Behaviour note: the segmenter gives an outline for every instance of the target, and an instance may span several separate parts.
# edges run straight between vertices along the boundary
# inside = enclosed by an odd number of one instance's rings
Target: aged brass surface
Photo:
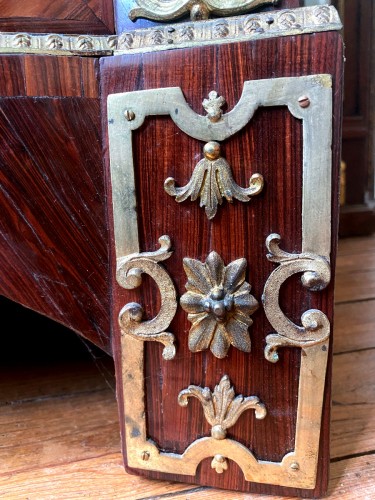
[[[204,99],[202,103],[203,106],[206,111],[208,116],[207,116],[210,121],[215,122],[219,121],[221,118],[223,113],[221,108],[225,105],[226,102],[224,96],[218,96],[217,91],[211,91],[209,94],[208,99]]]
[[[338,13],[333,6],[319,5],[318,6],[281,10],[273,12],[263,12],[230,18],[212,19],[205,21],[161,25],[156,27],[126,31],[119,35],[116,53],[128,53],[167,50],[177,48],[188,47],[235,42],[256,39],[295,35],[323,31],[340,30],[342,26]]]
[[[152,28],[138,29],[123,32],[119,35],[97,35],[79,34],[75,35],[48,33],[44,34],[19,32],[0,32],[0,53],[29,53],[58,55],[101,56],[117,54],[166,50],[185,47],[235,42],[246,40],[295,35],[323,31],[340,30],[342,26],[338,13],[333,6],[322,5],[289,10],[282,10],[272,13],[271,19],[269,13],[260,13],[230,18],[216,19],[200,22],[181,23],[173,25],[169,24]]]
[[[159,240],[161,247],[158,251],[152,252],[133,254],[118,259],[117,266],[117,281],[123,288],[132,289],[141,285],[142,281],[142,273],[146,273],[152,277],[158,286],[161,296],[161,308],[157,316],[151,320],[142,322],[143,312],[141,305],[134,303],[129,303],[124,306],[119,314],[119,322],[122,335],[129,335],[137,340],[148,341],[155,341],[160,342],[165,345],[163,352],[163,359],[169,360],[174,358],[176,351],[174,344],[175,337],[170,333],[165,331],[168,327],[174,316],[177,309],[176,292],[172,281],[165,269],[159,265],[159,262],[167,259],[171,256],[172,252],[170,252],[171,243],[168,236],[162,236]]]
[[[207,422],[212,426],[211,431],[211,436],[217,440],[222,440],[226,438],[227,434],[227,429],[233,426],[244,411],[251,409],[255,410],[255,415],[257,419],[262,419],[266,417],[267,412],[265,407],[256,396],[243,397],[242,395],[235,396],[234,388],[230,384],[229,376],[224,375],[212,393],[208,387],[202,388],[191,384],[187,389],[183,390],[179,393],[178,400],[180,406],[187,406],[189,397],[195,397],[201,402]]]
[[[231,15],[245,13],[251,10],[265,5],[276,4],[279,0],[136,0],[138,7],[131,10],[129,14],[129,18],[134,20],[140,17],[160,21],[169,21],[180,17],[190,12],[190,16],[193,21],[207,19],[211,13],[217,15]]]
[[[111,35],[103,36],[83,34],[72,35],[60,34],[8,33],[0,33],[0,53],[32,53],[39,54],[93,56],[94,55],[112,55],[113,52],[117,45],[117,35]]]
[[[284,456],[281,462],[273,462],[257,460],[250,450],[237,441],[227,438],[220,440],[208,436],[195,441],[181,454],[163,452],[147,435],[146,416],[144,402],[145,392],[143,344],[135,341],[129,335],[124,335],[121,340],[122,344],[122,351],[125,355],[122,370],[124,402],[126,409],[125,434],[128,466],[134,468],[189,475],[195,475],[199,464],[203,459],[219,455],[237,463],[243,472],[246,480],[255,482],[302,488],[314,488],[315,484],[321,413],[324,389],[324,376],[328,354],[328,340],[325,345],[326,349],[322,350],[320,345],[310,347],[301,358],[300,381],[299,387],[295,449]]]
[[[307,262],[303,259],[304,283],[312,289],[317,285],[316,268],[309,265],[320,259],[325,270],[323,282],[318,275],[319,287],[326,280],[331,245],[331,159],[332,125],[332,88],[330,75],[311,75],[244,82],[243,94],[235,107],[215,122],[193,112],[179,88],[158,89],[109,95],[108,101],[109,138],[116,253],[118,259],[139,252],[134,169],[132,151],[132,131],[138,129],[149,115],[168,115],[183,132],[200,141],[223,141],[246,126],[258,108],[264,106],[286,106],[293,116],[302,121],[303,137],[302,249],[301,255],[311,254],[315,257]],[[238,464],[247,481],[310,489],[315,488],[326,368],[329,349],[329,338],[316,345],[305,346],[301,358],[296,430],[294,450],[286,453],[281,462],[271,462],[258,459],[242,444],[227,437],[220,440],[209,437],[197,439],[181,454],[163,452],[148,438],[145,411],[144,349],[143,343],[126,334],[121,336],[123,396],[126,419],[124,423],[128,467],[193,476],[202,460],[219,455]],[[299,99],[302,95],[308,97],[310,104],[304,108],[300,106]],[[134,120],[128,121],[124,115],[125,110],[134,111]],[[287,262],[281,262],[277,270],[283,277]],[[275,274],[271,275],[271,285],[275,278]],[[278,250],[273,248],[274,255],[278,255]],[[221,462],[216,459],[215,468]]]
[[[224,198],[229,202],[233,202],[233,198],[243,202],[249,202],[251,197],[257,195],[262,192],[264,185],[264,180],[262,175],[258,173],[252,175],[249,182],[249,188],[243,188],[237,185],[233,177],[230,165],[221,155],[221,151],[220,144],[214,141],[210,141],[203,148],[205,158],[199,161],[194,170],[190,181],[184,187],[175,187],[175,180],[171,177],[167,178],[164,184],[164,189],[169,195],[174,196],[177,202],[182,202],[189,198],[194,201],[200,196],[200,207],[204,206],[206,214],[209,219],[213,219],[217,212],[218,206],[222,204]]]
[[[180,299],[181,306],[188,314],[188,318],[192,325],[189,334],[189,349],[193,352],[198,352],[210,348],[213,355],[219,358],[223,358],[227,355],[230,345],[242,351],[251,352],[251,343],[248,329],[253,322],[250,316],[258,309],[258,302],[250,293],[251,287],[245,280],[246,267],[247,263],[244,258],[231,262],[228,266],[224,266],[222,258],[215,252],[210,252],[204,264],[197,260],[188,258],[184,258],[184,268],[188,278],[186,286],[187,292]]]
[[[211,462],[211,468],[216,470],[217,474],[221,474],[224,472],[228,469],[228,463],[226,459],[226,458],[221,455],[215,455]]]
[[[298,273],[303,273],[301,279],[303,285],[311,291],[321,291],[329,284],[331,275],[330,266],[328,259],[311,253],[291,254],[280,249],[279,244],[281,237],[277,234],[272,234],[267,238],[266,245],[270,253],[266,256],[269,261],[279,263],[279,267],[271,273],[265,285],[262,300],[266,316],[277,333],[268,335],[266,339],[265,357],[271,362],[277,362],[279,358],[276,350],[282,346],[291,346],[305,348],[325,342],[329,338],[330,330],[330,323],[325,314],[318,310],[312,309],[304,312],[301,318],[302,327],[295,324],[284,315],[279,305],[279,295],[282,284],[291,276]]]

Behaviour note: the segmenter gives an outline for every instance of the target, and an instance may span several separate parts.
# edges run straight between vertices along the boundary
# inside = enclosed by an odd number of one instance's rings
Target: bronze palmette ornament
[[[266,495],[323,498],[328,488],[330,399],[332,357],[333,293],[338,223],[343,64],[342,23],[330,0],[68,0],[57,2],[27,0],[8,2],[1,19],[0,52],[0,75],[0,175],[2,220],[0,226],[1,294],[64,323],[115,357],[116,389],[125,467],[129,472],[156,479]]]
[[[193,202],[200,196],[200,206],[205,208],[206,215],[209,219],[213,219],[217,212],[218,206],[221,205],[224,199],[231,203],[236,199],[242,202],[246,202],[250,201],[251,197],[257,195],[262,192],[264,185],[264,180],[262,175],[258,173],[253,174],[250,179],[249,188],[243,188],[237,185],[233,177],[232,170],[226,159],[222,157],[220,144],[215,141],[210,141],[204,145],[203,151],[204,157],[196,166],[191,178],[185,186],[181,187],[176,187],[174,178],[170,177],[165,180],[164,189],[169,195],[174,196],[177,202],[182,202],[190,198]],[[212,123],[217,123],[223,120],[223,113],[222,108],[225,104],[225,100],[223,96],[218,96],[217,91],[211,91],[207,99],[204,99],[202,104],[207,113],[207,120]]]
[[[255,417],[260,420],[265,418],[267,414],[266,408],[256,396],[243,397],[242,395],[235,396],[234,388],[230,384],[229,376],[224,375],[212,393],[208,387],[203,388],[193,385],[184,390],[179,393],[178,400],[179,404],[184,407],[188,405],[188,399],[194,397],[198,399],[203,407],[205,418],[211,426],[211,436],[217,440],[222,440],[226,438],[228,429],[234,425],[243,412],[251,409],[255,411]]]
[[[221,205],[224,199],[231,203],[236,199],[243,202],[249,202],[251,197],[261,193],[264,185],[264,180],[262,175],[258,173],[253,174],[250,179],[249,188],[243,188],[237,185],[233,178],[231,168],[229,164],[221,155],[221,148],[219,143],[214,141],[210,141],[203,147],[204,158],[196,166],[189,182],[183,187],[175,187],[175,180],[172,178],[167,178],[164,185],[165,191],[172,196],[174,196],[177,202],[184,202],[189,196],[193,202],[200,196],[200,206],[205,208],[206,215],[209,219],[213,219],[217,212],[218,206]]]

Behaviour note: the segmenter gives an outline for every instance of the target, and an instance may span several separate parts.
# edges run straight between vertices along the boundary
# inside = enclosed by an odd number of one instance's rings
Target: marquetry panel
[[[0,0],[0,31],[4,31],[19,32],[24,31],[28,32],[77,33],[108,34],[113,33],[114,29],[113,12],[113,6],[111,1],[105,0],[60,0],[56,2],[52,2],[44,0],[25,0],[14,2],[10,2],[7,0]]]

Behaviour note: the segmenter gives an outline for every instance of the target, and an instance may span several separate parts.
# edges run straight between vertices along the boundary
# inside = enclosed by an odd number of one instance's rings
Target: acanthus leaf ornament
[[[275,363],[279,359],[277,351],[279,347],[288,346],[307,348],[326,341],[330,334],[330,323],[325,314],[319,310],[313,309],[304,312],[301,318],[302,326],[296,325],[284,315],[279,304],[279,295],[282,284],[291,276],[298,273],[303,273],[301,279],[302,285],[312,291],[321,291],[329,284],[331,275],[329,261],[324,257],[311,253],[291,254],[280,249],[279,244],[281,237],[277,234],[270,234],[265,242],[269,253],[267,259],[281,265],[271,273],[265,285],[262,300],[266,317],[277,332],[266,336],[265,358],[269,361]]]
[[[138,340],[147,341],[156,341],[164,344],[163,357],[166,361],[175,358],[176,350],[174,344],[175,339],[174,335],[166,331],[176,312],[177,308],[176,291],[173,283],[166,270],[158,264],[167,259],[173,254],[170,250],[171,245],[170,238],[166,236],[159,237],[160,249],[154,252],[147,252],[128,255],[119,259],[117,265],[117,280],[120,285],[127,289],[133,289],[141,285],[142,281],[142,274],[147,273],[153,278],[158,286],[161,296],[161,307],[157,316],[149,321],[142,321],[143,313],[143,309],[141,305],[133,302],[126,304],[119,313],[119,323],[122,335],[129,335]]]
[[[138,6],[129,12],[129,19],[134,20],[141,17],[158,21],[169,21],[181,17],[190,12],[191,19],[195,21],[208,18],[210,14],[219,15],[234,15],[248,12],[253,9],[272,4],[273,5],[277,4],[279,0],[198,0],[194,1],[190,0],[135,0]]]
[[[264,419],[267,414],[266,407],[260,401],[258,397],[254,396],[245,397],[241,395],[235,396],[234,388],[230,384],[229,376],[224,375],[212,393],[208,387],[203,388],[195,385],[191,385],[186,389],[180,392],[178,398],[178,403],[184,407],[188,405],[188,398],[195,397],[201,402],[206,420],[211,426],[211,436],[217,440],[222,440],[226,438],[227,433],[227,429],[233,426],[244,411],[251,409],[255,410],[255,417],[258,419]]]
[[[244,352],[251,352],[251,341],[248,329],[253,323],[251,316],[258,308],[258,301],[250,294],[251,286],[245,280],[245,275],[247,262],[244,258],[236,260],[225,266],[221,257],[215,252],[210,252],[204,264],[196,259],[184,258],[184,268],[188,278],[186,286],[187,292],[180,299],[181,306],[188,314],[188,319],[192,324],[189,334],[189,349],[193,352],[198,352],[210,348],[213,355],[220,359],[225,357],[231,345]]]
[[[234,198],[240,201],[245,202],[250,201],[251,197],[257,195],[262,192],[264,185],[264,180],[262,174],[256,173],[251,176],[248,188],[242,188],[235,182],[230,165],[221,155],[221,148],[219,142],[211,141],[204,146],[204,158],[197,163],[190,180],[184,187],[176,187],[174,178],[170,177],[165,180],[164,189],[170,196],[174,196],[177,202],[183,202],[190,196],[191,201],[195,201],[200,196],[200,206],[205,208],[206,215],[209,219],[213,219],[217,212],[218,206],[222,204],[224,198],[229,202],[233,202]]]

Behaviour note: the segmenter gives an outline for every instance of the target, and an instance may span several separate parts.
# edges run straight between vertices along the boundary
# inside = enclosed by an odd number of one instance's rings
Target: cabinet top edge
[[[333,6],[322,5],[266,12],[228,18],[211,19],[202,21],[193,21],[175,24],[165,24],[150,28],[144,28],[124,32],[119,35],[100,36],[96,35],[78,34],[74,35],[50,33],[40,34],[20,32],[0,32],[0,54],[34,54],[55,55],[104,56],[122,54],[154,52],[175,49],[279,37],[290,36],[329,31],[338,31],[342,29],[342,25],[338,12]]]

